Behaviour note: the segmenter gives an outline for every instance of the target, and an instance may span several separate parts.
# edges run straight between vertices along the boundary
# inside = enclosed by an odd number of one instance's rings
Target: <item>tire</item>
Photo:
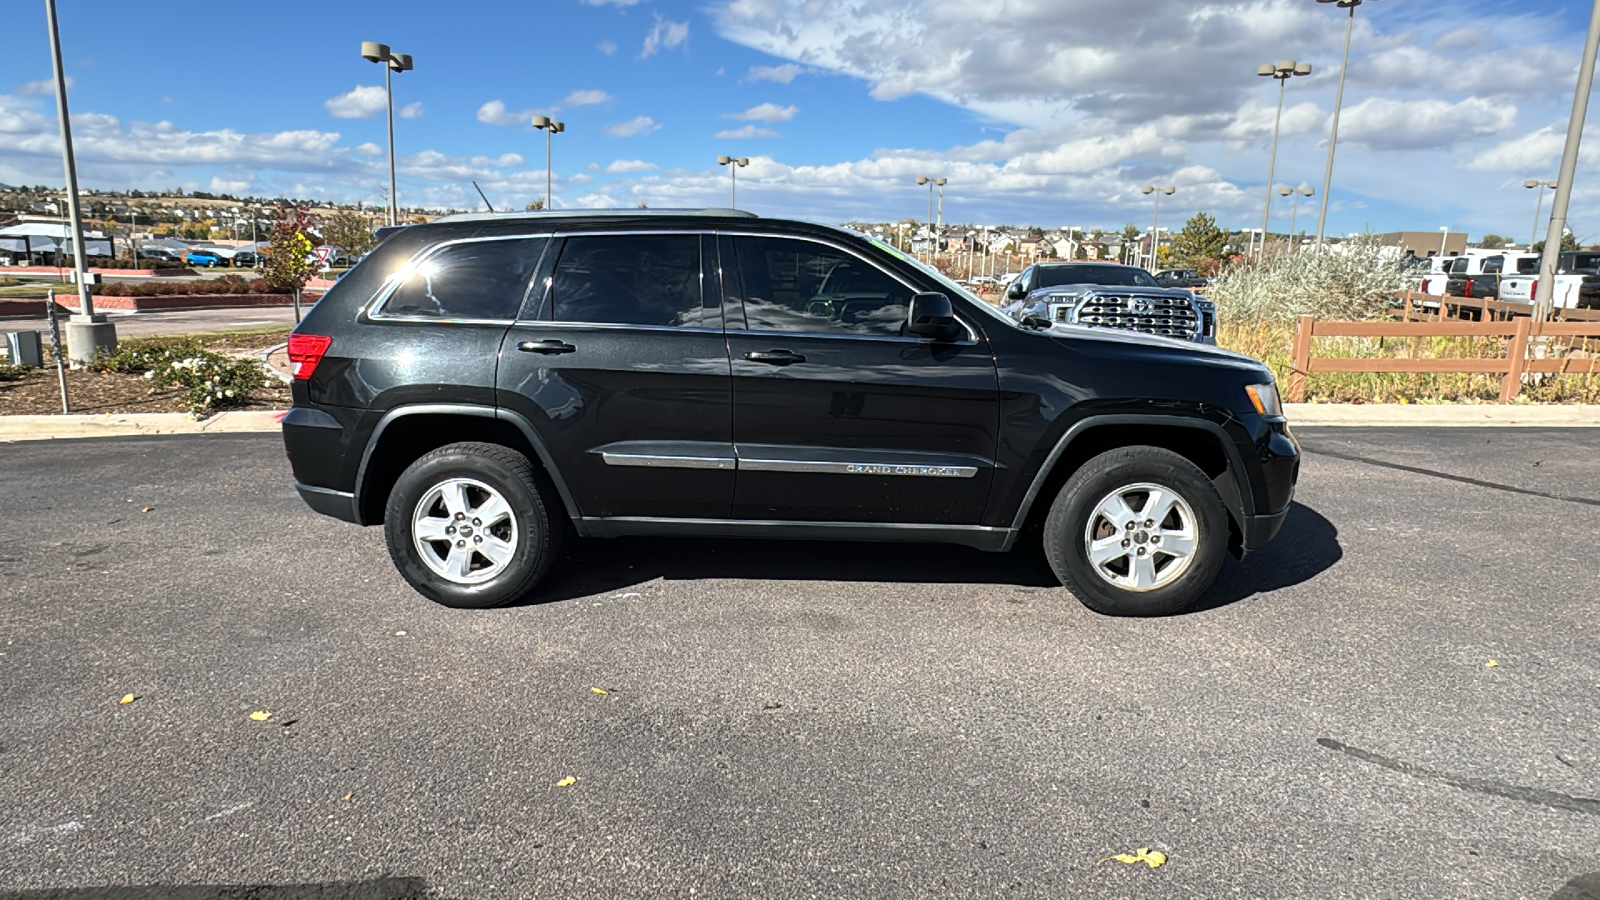
[[[1138,617],[1169,615],[1180,611],[1198,600],[1214,582],[1226,556],[1229,533],[1227,512],[1211,480],[1189,460],[1169,450],[1147,446],[1132,446],[1105,452],[1088,461],[1067,480],[1049,509],[1042,538],[1047,559],[1056,576],[1087,608],[1106,615]],[[1164,515],[1159,521],[1146,517],[1153,498]],[[1097,563],[1091,561],[1091,541],[1095,541]],[[1180,555],[1166,550],[1186,547],[1190,552]]]
[[[384,530],[390,556],[403,578],[418,592],[441,605],[457,608],[489,608],[513,603],[529,594],[546,574],[557,555],[565,524],[553,519],[551,511],[561,509],[547,479],[540,479],[524,454],[493,443],[455,443],[432,451],[415,460],[398,478],[386,503]]]

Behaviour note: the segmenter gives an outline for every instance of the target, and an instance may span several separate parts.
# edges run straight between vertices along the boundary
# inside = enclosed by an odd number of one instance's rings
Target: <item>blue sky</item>
[[[444,4],[403,0],[288,6],[212,1],[202,14],[150,16],[148,7],[108,0],[60,0],[62,31],[83,186],[191,189],[380,202],[386,178],[380,68],[358,57],[361,40],[379,40],[416,57],[416,70],[395,76],[401,203],[466,208],[476,204],[475,178],[498,206],[519,206],[544,194],[545,137],[526,123],[537,112],[568,123],[555,142],[556,206],[726,205],[728,180],[717,154],[752,157],[740,174],[739,206],[765,214],[886,220],[927,214],[916,174],[946,175],[945,220],[1113,227],[1151,220],[1140,184],[1176,184],[1179,192],[1162,202],[1163,225],[1203,209],[1234,228],[1260,223],[1276,88],[1255,66],[1284,57],[1313,63],[1314,74],[1288,83],[1276,183],[1320,188],[1345,15],[1313,0],[783,0],[549,0]],[[1521,181],[1554,176],[1589,9],[1553,0],[1372,0],[1359,8],[1330,212],[1330,231],[1458,228],[1525,238],[1533,225],[1533,194]],[[13,7],[0,34],[0,183],[62,183],[42,3]],[[1581,238],[1600,241],[1599,129],[1593,130],[1576,188],[1571,221]],[[1287,229],[1290,209],[1274,197],[1273,228]],[[1299,226],[1313,228],[1318,197],[1301,205]]]

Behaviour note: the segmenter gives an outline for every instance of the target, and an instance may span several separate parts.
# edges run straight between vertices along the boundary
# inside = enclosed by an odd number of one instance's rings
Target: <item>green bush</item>
[[[105,374],[141,374],[178,360],[192,357],[205,351],[197,339],[186,337],[157,337],[120,342],[116,351],[108,355],[97,356],[87,367],[92,371]]]
[[[31,367],[20,365],[0,364],[0,382],[20,381],[26,379],[34,371]]]
[[[251,392],[268,386],[265,374],[257,360],[233,358],[204,349],[196,338],[170,337],[123,342],[114,353],[98,357],[88,367],[98,373],[142,374],[158,388],[176,388],[185,392],[185,404],[192,413],[205,413],[248,405]]]
[[[229,274],[212,279],[182,282],[111,282],[94,287],[94,293],[98,296],[155,296],[278,293],[288,293],[288,290],[278,290],[270,288],[260,281],[249,281],[238,275]]]

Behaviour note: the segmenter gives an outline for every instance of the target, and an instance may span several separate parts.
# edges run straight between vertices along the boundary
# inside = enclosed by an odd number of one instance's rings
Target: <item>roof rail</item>
[[[577,209],[518,211],[499,213],[484,213],[480,212],[452,214],[432,220],[437,223],[445,223],[523,219],[582,217],[643,218],[683,216],[757,218],[757,214],[742,210],[712,207],[708,208]]]

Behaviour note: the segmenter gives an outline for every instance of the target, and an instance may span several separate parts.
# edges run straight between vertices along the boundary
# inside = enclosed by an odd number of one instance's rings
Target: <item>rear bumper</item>
[[[316,512],[352,523],[360,523],[355,497],[352,493],[306,485],[297,481],[294,486],[304,502]]]

